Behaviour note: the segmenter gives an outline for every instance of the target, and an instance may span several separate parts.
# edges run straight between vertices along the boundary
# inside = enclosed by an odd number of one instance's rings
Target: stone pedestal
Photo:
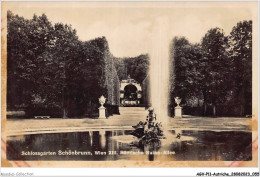
[[[106,108],[104,107],[100,107],[99,110],[99,118],[102,119],[106,119],[106,110],[105,112]]]
[[[178,106],[180,107],[176,106],[178,107],[175,107],[175,116],[173,117],[178,118],[182,118],[182,107]]]

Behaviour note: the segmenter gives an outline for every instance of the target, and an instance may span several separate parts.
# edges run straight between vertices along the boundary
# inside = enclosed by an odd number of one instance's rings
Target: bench
[[[35,119],[39,118],[44,119],[45,118],[49,119],[51,117],[49,116],[34,116]]]

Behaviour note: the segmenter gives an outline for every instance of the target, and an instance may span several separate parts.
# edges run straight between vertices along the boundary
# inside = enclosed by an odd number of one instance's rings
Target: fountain
[[[133,126],[135,129],[131,134],[139,139],[139,141],[136,145],[140,148],[144,150],[146,152],[151,152],[152,154],[149,153],[149,157],[148,155],[150,161],[154,160],[154,156],[153,153],[161,148],[161,139],[165,139],[162,128],[162,126],[161,122],[158,122],[156,116],[152,107],[151,106],[148,110],[149,113],[148,114],[145,122],[140,121],[136,126]]]
[[[151,61],[150,65],[151,91],[150,89],[151,95],[151,105],[155,108],[148,108],[149,113],[145,122],[140,121],[136,126],[132,126],[136,129],[132,134],[138,138],[140,138],[140,142],[148,142],[158,140],[166,137],[163,134],[163,130],[167,130],[168,114],[168,108],[169,86],[169,47],[170,41],[168,36],[169,32],[168,25],[168,18],[157,18],[154,25],[153,32],[153,40],[150,53],[150,57]],[[157,116],[155,116],[154,109],[155,111]]]
[[[154,108],[158,118],[158,121],[162,123],[163,129],[167,129],[168,115],[169,81],[169,48],[170,44],[169,29],[168,25],[170,21],[166,17],[156,18],[153,31],[153,42],[151,47],[150,56],[151,61],[150,66],[151,88],[151,104]]]
[[[145,122],[140,121],[136,126],[133,126],[135,129],[131,134],[135,136],[140,139],[140,143],[144,144],[148,144],[153,141],[158,141],[163,138],[164,138],[163,133],[161,122],[158,122],[156,116],[154,112],[154,109],[150,107],[148,110],[149,113],[148,114]]]
[[[174,142],[181,142],[181,139],[191,140],[192,138],[187,137],[182,135],[182,130],[176,131],[175,135],[170,132],[167,127],[168,117],[169,90],[170,66],[170,61],[169,63],[170,56],[169,52],[170,48],[170,40],[168,28],[168,18],[157,18],[155,22],[153,30],[153,40],[150,53],[150,60],[151,58],[150,67],[150,91],[151,95],[150,101],[152,106],[148,110],[148,114],[145,121],[141,121],[136,125],[131,127],[135,129],[131,134],[134,138],[128,138],[128,143],[146,151],[154,153],[160,149],[163,149],[170,146]],[[149,160],[154,160],[154,156],[149,153]],[[123,137],[121,139],[117,138],[118,141],[122,141]],[[178,103],[180,101],[178,98]]]

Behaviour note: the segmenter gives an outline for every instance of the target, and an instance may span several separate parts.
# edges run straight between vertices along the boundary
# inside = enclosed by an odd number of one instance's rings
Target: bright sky
[[[183,2],[133,2],[124,3],[120,2],[71,2],[6,2],[7,8],[14,13],[27,18],[32,18],[34,13],[38,15],[45,13],[52,23],[62,22],[63,23],[71,24],[73,28],[77,30],[77,34],[81,40],[86,41],[98,37],[105,36],[108,41],[111,53],[117,57],[136,56],[145,53],[149,53],[154,33],[155,27],[158,23],[162,18],[164,22],[159,24],[167,23],[168,33],[170,40],[175,36],[185,36],[191,43],[200,42],[201,39],[210,28],[219,27],[224,29],[225,34],[229,34],[231,30],[239,21],[252,19],[252,6],[257,5],[252,2],[234,2],[223,3],[203,2],[199,3]]]

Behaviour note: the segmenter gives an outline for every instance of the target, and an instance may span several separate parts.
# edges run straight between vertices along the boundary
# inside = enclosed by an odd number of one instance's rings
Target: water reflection
[[[99,130],[100,138],[100,142],[102,149],[105,149],[106,143],[106,139],[105,132],[106,134],[105,130],[101,130],[100,132]]]
[[[167,132],[167,139],[164,139],[148,143],[141,143],[134,137],[130,134],[133,130],[122,130],[108,131],[103,130],[99,131],[94,131],[67,133],[41,134],[18,136],[11,136],[7,138],[7,158],[10,160],[86,160],[90,161],[111,160],[167,160],[171,161],[194,160],[210,160],[217,161],[250,160],[252,159],[251,146],[252,138],[251,133],[243,132],[224,132],[202,131],[188,131],[174,130]],[[33,154],[36,152],[55,152],[55,155]],[[180,132],[183,135],[179,139],[175,136]],[[60,155],[59,152],[66,153],[71,155]]]

